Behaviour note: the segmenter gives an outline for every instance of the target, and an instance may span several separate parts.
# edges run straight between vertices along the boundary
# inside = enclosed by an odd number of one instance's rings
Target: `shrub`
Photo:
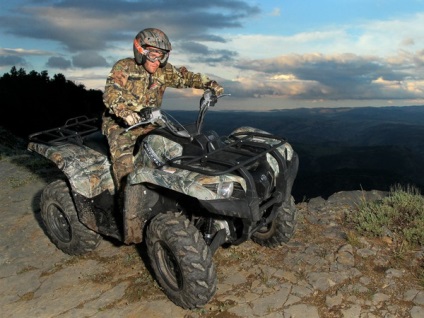
[[[361,234],[379,237],[387,235],[397,237],[411,244],[424,245],[424,198],[416,187],[410,186],[403,187],[399,185],[391,186],[389,194],[386,198],[378,202],[369,202],[363,201],[358,208],[358,212],[349,216],[348,220],[354,223],[355,227]]]

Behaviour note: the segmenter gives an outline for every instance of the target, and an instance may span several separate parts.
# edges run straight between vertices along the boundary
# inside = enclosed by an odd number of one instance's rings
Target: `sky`
[[[117,60],[132,56],[132,41],[140,30],[150,27],[158,28],[167,33],[173,48],[168,61],[176,66],[186,66],[190,71],[205,73],[220,83],[231,96],[221,100],[216,106],[224,109],[259,110],[311,107],[399,106],[410,105],[424,105],[424,0],[237,0],[233,1],[165,0],[136,1],[130,0],[2,0],[0,4],[0,74],[8,73],[13,66],[30,71],[48,71],[49,76],[60,73],[68,79],[89,89],[103,90],[108,73]],[[166,92],[163,107],[171,109],[196,107],[201,91],[190,89],[179,90],[168,88]]]

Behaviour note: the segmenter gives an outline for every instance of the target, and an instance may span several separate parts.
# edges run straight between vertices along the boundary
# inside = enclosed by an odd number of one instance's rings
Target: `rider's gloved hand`
[[[209,82],[204,86],[207,88],[208,88],[212,89],[215,93],[217,97],[221,96],[224,92],[224,88],[215,81],[213,80]]]
[[[215,106],[216,102],[217,104],[218,98],[216,94],[215,95],[214,93],[211,97],[210,107],[211,106]]]
[[[139,115],[141,119],[141,120],[145,121],[149,120],[152,116],[152,108],[150,107],[144,107],[146,108],[142,108],[139,112]]]
[[[132,112],[123,118],[125,122],[128,126],[131,126],[136,124],[140,122],[140,116],[136,113]]]
[[[215,94],[214,90],[210,89],[206,89],[201,99],[200,100],[200,107],[202,108],[205,102],[209,102],[209,106],[214,106],[216,103],[218,98],[217,97]]]

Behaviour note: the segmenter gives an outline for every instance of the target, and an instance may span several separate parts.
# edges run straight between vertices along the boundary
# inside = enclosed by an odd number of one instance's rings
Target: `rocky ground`
[[[374,239],[362,237],[345,225],[344,216],[355,211],[355,203],[365,196],[370,200],[378,199],[383,194],[379,192],[342,192],[335,194],[327,200],[316,198],[307,203],[298,203],[299,221],[297,233],[289,245],[269,250],[250,242],[234,247],[218,250],[214,258],[218,268],[218,290],[211,302],[202,309],[183,310],[169,301],[155,282],[144,264],[146,258],[142,249],[136,246],[125,246],[109,240],[104,240],[96,251],[81,257],[68,256],[57,250],[45,235],[40,223],[38,202],[41,190],[52,176],[41,167],[33,164],[29,156],[22,155],[0,159],[0,234],[0,317],[143,317],[154,318],[183,317],[187,318],[210,317],[310,317],[424,317],[424,299],[423,250],[412,251],[396,244],[390,238]]]

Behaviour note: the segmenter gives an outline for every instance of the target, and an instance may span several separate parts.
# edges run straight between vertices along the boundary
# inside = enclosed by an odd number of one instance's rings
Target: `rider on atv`
[[[217,274],[212,257],[220,246],[238,245],[250,239],[263,246],[274,247],[287,243],[295,233],[297,211],[291,192],[298,168],[298,156],[286,139],[252,127],[238,127],[229,136],[221,136],[213,130],[203,131],[202,124],[208,108],[215,105],[219,95],[224,96],[222,87],[202,75],[189,72],[184,68],[177,69],[166,62],[171,46],[165,34],[157,29],[146,29],[138,34],[134,43],[135,59],[123,59],[115,65],[108,79],[104,97],[105,104],[110,110],[103,118],[103,132],[107,135],[110,152],[105,149],[101,133],[96,124],[97,118],[89,119],[84,116],[69,119],[63,126],[32,134],[28,148],[53,161],[63,173],[60,178],[46,186],[40,198],[40,212],[47,235],[58,248],[71,255],[81,255],[94,250],[100,242],[100,235],[114,238],[126,244],[138,244],[144,242],[151,267],[159,284],[174,303],[184,308],[202,307],[214,296],[217,284]],[[190,87],[205,89],[196,123],[183,125],[159,109],[166,86],[179,88]]]
[[[138,127],[125,132],[126,127],[131,126],[143,120],[143,110],[150,108],[160,108],[166,87],[181,88],[212,89],[218,97],[223,93],[224,89],[215,81],[211,80],[203,74],[190,72],[184,67],[177,68],[167,62],[171,49],[171,44],[166,34],[159,29],[148,28],[139,32],[135,38],[133,44],[134,58],[126,58],[119,61],[114,65],[107,79],[103,100],[107,108],[103,117],[102,131],[108,140],[113,168],[113,175],[116,189],[123,187],[125,178],[133,169],[133,150],[138,136],[144,135],[156,127],[152,124]]]

